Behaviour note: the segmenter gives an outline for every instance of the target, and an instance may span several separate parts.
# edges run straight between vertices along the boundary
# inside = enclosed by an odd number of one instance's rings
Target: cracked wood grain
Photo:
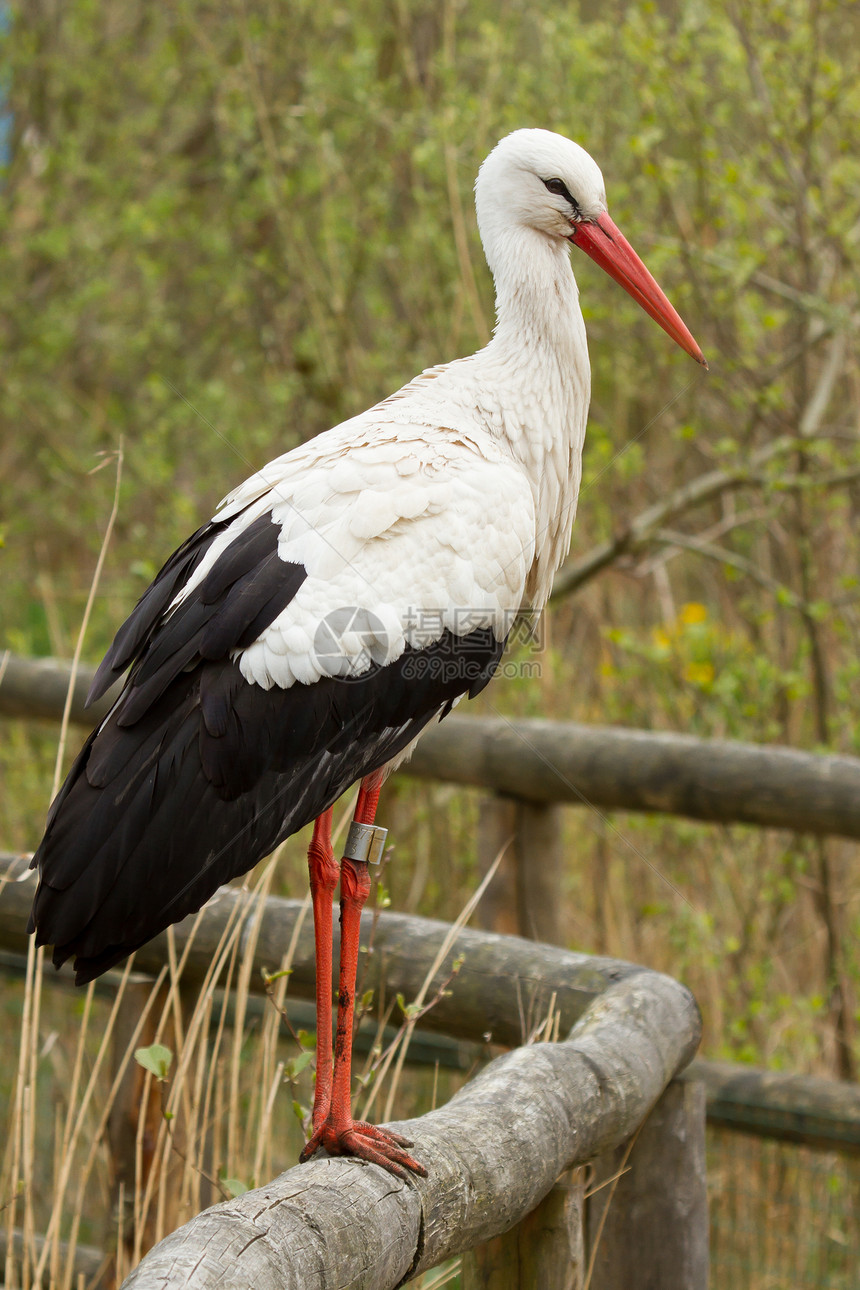
[[[447,1259],[508,1230],[534,1209],[564,1170],[618,1146],[638,1127],[673,1075],[690,1060],[698,1042],[700,1022],[694,1000],[681,985],[657,973],[641,971],[608,986],[583,1014],[564,1043],[527,1046],[497,1059],[441,1109],[398,1126],[416,1141],[416,1153],[428,1169],[429,1178],[400,1183],[375,1166],[349,1160],[317,1159],[290,1170],[267,1185],[204,1212],[156,1246],[124,1283],[125,1290],[215,1290],[276,1290],[388,1290]]]

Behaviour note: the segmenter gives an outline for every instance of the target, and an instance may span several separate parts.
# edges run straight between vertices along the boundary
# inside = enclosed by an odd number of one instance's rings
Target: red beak
[[[699,346],[678,314],[632,247],[608,215],[604,213],[595,221],[577,223],[569,239],[590,257],[629,293],[634,300],[658,323],[679,346],[707,369],[708,365]]]

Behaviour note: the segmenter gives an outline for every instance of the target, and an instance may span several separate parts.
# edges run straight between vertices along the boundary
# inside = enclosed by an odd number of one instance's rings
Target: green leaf
[[[149,1046],[136,1049],[134,1055],[136,1062],[142,1067],[151,1073],[160,1081],[166,1080],[173,1060],[173,1053],[169,1048],[161,1044],[156,1043]]]
[[[312,1052],[306,1050],[288,1061],[285,1065],[285,1075],[288,1080],[294,1080],[309,1064],[313,1058]]]
[[[222,1185],[228,1191],[232,1197],[237,1197],[246,1193],[249,1189],[247,1185],[239,1179],[231,1178],[222,1178]]]

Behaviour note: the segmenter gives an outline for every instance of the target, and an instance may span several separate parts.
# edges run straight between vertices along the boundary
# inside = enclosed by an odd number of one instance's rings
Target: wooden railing
[[[129,1287],[295,1286],[392,1288],[460,1253],[479,1266],[491,1257],[486,1247],[499,1238],[525,1246],[532,1264],[572,1278],[578,1250],[580,1279],[588,1256],[583,1230],[587,1223],[582,1178],[564,1178],[566,1221],[559,1227],[535,1212],[570,1168],[611,1153],[639,1131],[671,1066],[695,1047],[697,1023],[693,1007],[665,983],[644,977],[609,990],[582,1018],[565,1042],[524,1047],[495,1060],[443,1108],[397,1126],[412,1139],[429,1177],[402,1183],[354,1161],[315,1160],[284,1173],[269,1184],[204,1212],[156,1246],[124,1284]],[[623,1206],[630,1219],[626,1239],[607,1251],[614,1267],[613,1278],[592,1280],[594,1286],[660,1285],[665,1290],[703,1290],[707,1283],[707,1210],[704,1163],[704,1097],[701,1085],[674,1084],[662,1098],[645,1139],[637,1142],[636,1169],[659,1183],[651,1187],[647,1213]],[[536,1275],[521,1284],[538,1290],[553,1283]]]
[[[465,1251],[465,1287],[492,1289],[511,1283],[494,1278],[493,1267],[531,1266],[525,1287],[578,1286],[593,1255],[592,1288],[656,1284],[671,1290],[706,1285],[707,1243],[702,1132],[704,1120],[743,1131],[850,1153],[860,1153],[860,1089],[834,1082],[696,1060],[661,1091],[690,1058],[698,1038],[698,1014],[688,992],[667,977],[619,961],[580,955],[527,941],[463,929],[450,952],[465,959],[450,988],[424,1020],[426,1045],[433,1045],[435,1031],[455,1035],[485,1054],[487,1033],[496,1044],[521,1044],[524,1024],[543,1014],[554,996],[565,1043],[523,1047],[494,1063],[443,1109],[404,1125],[431,1171],[430,1179],[402,1185],[350,1161],[314,1161],[201,1215],[153,1250],[126,1284],[137,1287],[261,1285],[394,1286],[407,1268],[426,1269],[450,1254]],[[383,913],[377,926],[366,978],[371,986],[413,998],[449,928],[431,920]],[[258,915],[247,893],[225,888],[206,908],[190,940],[193,920],[177,926],[174,958],[185,959],[183,980],[191,988],[204,977],[225,928],[238,916],[249,930]],[[0,947],[21,954],[34,881],[25,858],[6,856],[0,862]],[[251,988],[263,994],[262,966],[276,961],[301,919],[301,902],[270,898],[265,904],[249,977]],[[313,937],[307,924],[298,930],[290,996],[313,998]],[[135,966],[154,976],[169,959],[164,935],[139,952]],[[583,1175],[564,1168],[591,1159],[590,1198],[583,1196]],[[549,1270],[567,1268],[568,1281],[554,1283]],[[87,1266],[95,1265],[97,1252],[83,1251]],[[71,987],[71,973],[64,968],[57,978]],[[633,1156],[624,1158],[634,1133]]]
[[[353,1161],[316,1160],[283,1174],[266,1186],[207,1210],[157,1246],[126,1282],[128,1286],[369,1286],[382,1290],[466,1250],[477,1268],[494,1239],[527,1241],[539,1266],[551,1267],[582,1244],[586,1209],[581,1177],[572,1178],[546,1204],[566,1214],[565,1223],[530,1220],[513,1236],[565,1172],[590,1159],[606,1157],[640,1130],[653,1107],[660,1104],[635,1146],[641,1174],[660,1181],[630,1221],[635,1257],[628,1239],[604,1250],[615,1278],[627,1261],[629,1286],[644,1269],[666,1290],[694,1290],[707,1284],[707,1219],[703,1155],[704,1093],[701,1085],[668,1084],[694,1055],[700,1032],[699,1012],[687,989],[664,975],[608,958],[595,958],[528,941],[461,929],[437,971],[445,977],[456,954],[463,965],[423,1024],[468,1039],[506,1045],[522,1043],[523,1015],[540,1016],[553,1001],[565,1041],[520,1047],[492,1062],[445,1107],[404,1125],[430,1175],[404,1184]],[[296,934],[290,992],[314,997],[312,930],[301,920],[302,902],[269,898],[260,914],[243,891],[223,889],[198,917],[177,925],[175,954],[184,961],[183,984],[203,978],[226,924],[253,920],[256,940],[250,980],[262,989],[262,966],[276,961]],[[415,998],[450,931],[447,923],[383,913],[376,924],[364,981],[375,993]],[[7,859],[0,899],[0,945],[20,951],[35,879],[23,858]],[[137,952],[135,969],[154,972],[168,957],[164,935]],[[593,1287],[619,1283],[602,1280],[595,1264]],[[365,944],[371,932],[371,918],[362,926]]]
[[[710,1120],[754,1132],[851,1151],[860,1149],[860,1096],[852,1086],[753,1072],[717,1063],[695,1062],[684,1082],[666,1083],[691,1057],[699,1022],[691,998],[675,981],[627,964],[555,950],[551,946],[463,930],[455,951],[466,959],[449,996],[442,998],[423,1024],[450,1035],[514,1046],[522,1041],[523,999],[540,1008],[554,992],[566,1041],[518,1049],[495,1063],[446,1107],[406,1126],[431,1168],[430,1178],[401,1185],[349,1161],[316,1161],[201,1216],[157,1247],[127,1282],[138,1290],[145,1286],[252,1284],[390,1286],[459,1250],[467,1250],[463,1285],[470,1290],[508,1285],[492,1271],[515,1260],[538,1270],[521,1285],[577,1287],[590,1257],[592,1290],[623,1284],[706,1285],[707,1251],[701,1128],[706,1094]],[[555,885],[561,870],[560,811],[567,804],[665,813],[860,838],[860,760],[720,741],[547,722],[455,717],[425,735],[407,773],[489,789],[479,831],[485,865],[514,834],[507,870],[497,876],[492,926],[557,941]],[[438,923],[388,913],[379,920],[370,972],[383,961],[387,991],[414,998],[446,929]],[[69,665],[6,656],[0,684],[0,714],[57,719],[68,692]],[[240,893],[224,890],[209,905],[186,955],[185,982],[201,980]],[[261,963],[273,963],[294,929],[298,902],[268,901],[255,951]],[[32,892],[29,880],[7,884],[0,895],[0,948],[24,950],[23,928]],[[615,1178],[634,1132],[637,1169],[584,1201],[580,1174],[564,1174],[560,1190],[552,1187],[559,1170],[596,1157],[595,1178]],[[290,990],[310,998],[313,990],[313,945],[307,929],[299,936]],[[83,711],[91,670],[83,667],[72,696],[70,719],[89,726],[110,702]],[[166,959],[162,937],[139,952],[135,967],[154,974]],[[551,1279],[549,1268],[579,1268],[565,1281]],[[614,1192],[614,1212],[602,1209]],[[595,1254],[593,1234],[604,1234]]]

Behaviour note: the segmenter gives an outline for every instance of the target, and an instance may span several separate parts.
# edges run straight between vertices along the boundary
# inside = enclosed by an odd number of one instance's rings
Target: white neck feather
[[[554,573],[568,551],[581,475],[581,459],[590,394],[590,372],[585,331],[576,285],[568,258],[569,244],[521,224],[497,221],[489,229],[479,217],[487,257],[496,279],[497,323],[491,343],[474,355],[426,372],[378,406],[397,419],[413,421],[427,416],[429,424],[477,429],[505,445],[528,479],[535,505],[537,553],[525,588],[524,605],[540,609],[548,598]]]
[[[569,261],[569,244],[524,226],[480,228],[496,285],[497,324],[491,343],[474,358],[482,370],[482,385],[498,399],[500,437],[505,437],[530,479],[537,514],[538,552],[526,596],[534,606],[542,605],[549,594],[553,574],[567,552],[581,476],[581,459],[590,394],[590,368],[578,290]]]
[[[510,230],[504,257],[495,257],[496,313],[497,321],[492,342],[484,352],[495,360],[510,364],[521,386],[526,388],[537,381],[542,388],[557,375],[560,399],[557,405],[558,411],[570,415],[574,410],[569,401],[571,397],[581,412],[587,411],[590,381],[586,336],[579,301],[578,289],[569,261],[569,245],[530,229]]]

